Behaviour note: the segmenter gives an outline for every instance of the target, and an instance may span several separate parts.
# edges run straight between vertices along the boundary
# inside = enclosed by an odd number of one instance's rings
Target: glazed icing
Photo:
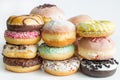
[[[36,15],[30,14],[32,15],[26,15],[14,16],[10,16],[7,21],[7,24],[10,25],[23,25],[21,26],[26,25],[33,25],[31,26],[36,25],[43,25],[44,23],[42,17],[40,15]]]
[[[113,49],[115,46],[114,42],[109,38],[107,37],[102,37],[100,38],[83,38],[80,40],[79,41],[79,46],[85,48],[85,49],[94,50],[98,50],[98,51],[102,50],[106,50]]]
[[[49,41],[54,40],[55,41],[59,41],[57,40],[62,41],[70,39],[76,39],[76,33],[74,32],[70,32],[68,33],[61,34],[63,33],[59,34],[56,33],[55,35],[55,33],[51,35],[52,34],[46,33],[41,34],[44,35],[42,37]]]
[[[89,60],[102,60],[106,59],[113,58],[114,54],[116,53],[116,49],[114,48],[107,50],[95,51],[97,50],[91,50],[85,49],[81,47],[78,47],[78,54],[83,57]]]
[[[45,31],[53,33],[55,32],[56,33],[65,33],[73,31],[75,32],[75,24],[74,26],[71,22],[63,20],[53,20],[45,24],[44,28],[43,26],[43,31]]]
[[[115,27],[114,23],[110,22],[112,21],[102,20],[97,20],[99,21],[95,20],[90,20],[92,21],[86,21],[81,23],[77,25],[77,31],[79,34],[79,31],[86,32],[92,32],[96,31],[101,32],[105,32],[114,31]]]
[[[77,57],[73,57],[73,58],[67,60],[61,61],[50,61],[46,60],[42,63],[44,63],[43,67],[46,68],[48,68],[52,70],[59,71],[68,71],[75,70],[79,68],[80,62],[78,58]]]
[[[58,47],[60,48],[56,47],[50,47],[45,44],[41,44],[43,45],[40,45],[38,49],[40,53],[49,54],[55,54],[68,53],[74,52],[74,45],[70,45],[63,47]]]
[[[85,21],[89,21],[93,19],[89,16],[87,15],[79,15],[74,17],[73,17],[68,20],[70,21],[77,26],[78,24]]]
[[[19,39],[23,39],[36,38],[36,37],[40,36],[40,32],[38,31],[32,31],[22,32],[18,32],[6,30],[4,35],[7,37]]]
[[[39,6],[34,8],[31,12],[31,14],[39,14],[43,17],[50,18],[53,20],[56,20],[65,19],[65,17],[63,11],[59,8],[57,6],[45,7],[44,8],[40,6],[44,6],[42,5]]]
[[[23,52],[32,51],[34,53],[38,52],[37,51],[37,46],[35,45],[28,45],[20,46],[8,44],[6,44],[5,46],[4,44],[3,53],[12,52]]]
[[[113,70],[117,68],[117,64],[113,65],[112,64],[110,68],[108,68],[104,66],[101,67],[103,68],[98,68],[98,71],[106,71]],[[90,67],[88,66],[86,67],[90,69]],[[84,64],[81,65],[86,66]]]

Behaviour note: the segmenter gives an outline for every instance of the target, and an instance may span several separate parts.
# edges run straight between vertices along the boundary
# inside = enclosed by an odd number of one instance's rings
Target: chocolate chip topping
[[[57,5],[49,4],[42,4],[44,5],[40,5],[36,8],[41,8],[52,7],[56,6]]]
[[[7,46],[5,45],[4,44],[3,49],[6,49]]]
[[[87,68],[89,68],[89,70],[97,70],[103,67],[103,66],[107,68],[110,68],[111,64],[112,65],[118,64],[116,65],[120,64],[114,59],[112,58],[108,60],[91,60],[83,59],[81,62],[82,66],[83,65]]]
[[[18,46],[19,51],[20,50],[23,50],[27,48],[24,46]]]
[[[41,58],[37,56],[35,58],[29,59],[21,59],[15,58],[17,59],[13,58],[9,58],[4,56],[3,61],[5,63],[12,66],[17,66],[28,67],[40,64],[42,63],[42,58]]]
[[[9,48],[11,49],[11,50],[15,48],[13,46]]]

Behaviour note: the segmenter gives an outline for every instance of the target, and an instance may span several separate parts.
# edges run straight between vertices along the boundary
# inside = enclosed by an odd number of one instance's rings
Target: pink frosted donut
[[[32,31],[22,32],[18,32],[6,30],[5,32],[5,36],[8,37],[16,39],[25,39],[34,38],[38,36],[40,36],[40,32],[38,31]]]
[[[4,34],[5,39],[8,43],[15,44],[33,44],[37,43],[40,39],[40,32],[38,31],[34,31],[20,32],[12,31],[6,30]]]
[[[85,21],[89,21],[93,19],[89,16],[87,15],[78,15],[76,16],[75,16],[69,19],[69,21],[70,21],[75,25],[79,24],[80,23]]]
[[[116,50],[115,49],[114,42],[109,38],[107,37],[103,37],[105,38],[83,38],[79,41],[78,46],[78,54],[82,57],[89,60],[105,60],[113,57],[114,54]]]

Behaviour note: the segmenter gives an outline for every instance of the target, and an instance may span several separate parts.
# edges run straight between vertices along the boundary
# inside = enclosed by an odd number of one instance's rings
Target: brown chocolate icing
[[[40,24],[36,19],[32,18],[24,18],[22,22],[24,24],[22,25],[27,25],[25,22],[25,20],[30,19],[35,21],[39,24]]]
[[[90,70],[83,66],[81,64],[80,67],[81,72],[89,76],[94,77],[105,77],[112,76],[116,71],[116,69],[107,71],[98,71]]]
[[[40,23],[37,19],[31,17],[35,16],[39,18],[41,21],[42,18],[38,15],[22,15],[20,16],[14,16],[11,20],[11,17],[8,18],[7,23],[7,29],[11,31],[27,31],[36,30],[40,30],[43,26],[44,23]],[[11,25],[16,18],[22,17],[23,16],[27,16],[22,20],[22,24],[20,25]],[[25,20],[28,20],[26,19],[30,19],[36,22],[37,23],[39,24],[37,25],[33,25],[35,24],[31,25],[27,25],[25,22]]]
[[[20,25],[22,26],[18,25],[7,25],[7,29],[11,31],[26,31],[39,30],[44,26],[42,25],[28,25],[30,26],[26,25],[24,26]]]
[[[105,77],[113,75],[116,71],[116,67],[115,69],[107,70],[99,70],[100,68],[105,67],[109,69],[112,65],[118,65],[119,63],[113,58],[106,60],[89,60],[85,59],[81,60],[80,68],[81,72],[82,72],[87,75],[89,76],[98,77]]]
[[[13,66],[17,66],[28,67],[37,65],[42,63],[42,58],[41,58],[38,56],[34,57],[36,58],[28,59],[23,59],[13,58],[9,58],[4,56],[3,58],[3,62],[9,65]]]
[[[44,5],[40,5],[36,8],[41,8],[52,7],[57,6],[53,4],[42,4]]]

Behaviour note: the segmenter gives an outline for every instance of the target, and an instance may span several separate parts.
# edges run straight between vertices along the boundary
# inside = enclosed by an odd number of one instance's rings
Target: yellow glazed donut
[[[103,37],[111,35],[115,30],[115,26],[112,22],[105,20],[97,20],[99,21],[95,20],[91,20],[93,21],[86,21],[78,24],[77,27],[77,35],[81,37]]]

